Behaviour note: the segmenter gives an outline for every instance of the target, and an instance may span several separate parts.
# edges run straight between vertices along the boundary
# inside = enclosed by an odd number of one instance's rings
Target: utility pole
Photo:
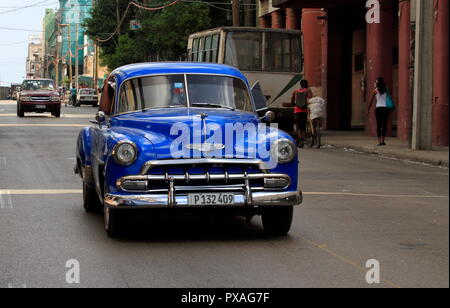
[[[57,20],[57,35],[56,54],[56,74],[55,80],[57,88],[59,86],[59,82],[60,64],[60,52],[61,36],[59,20]]]
[[[71,89],[73,81],[72,63],[72,53],[71,36],[71,31],[70,24],[67,24],[68,30],[68,45],[69,63],[69,86]]]
[[[99,42],[95,41],[94,48],[93,69],[93,79],[94,83],[93,88],[96,89],[98,88],[98,43]]]
[[[239,27],[240,25],[240,0],[232,0],[232,4],[233,26],[235,27]]]
[[[75,36],[76,42],[76,48],[75,46],[76,51],[75,56],[76,56],[75,63],[75,87],[78,91],[79,85],[79,26],[80,25],[76,24],[76,38]]]

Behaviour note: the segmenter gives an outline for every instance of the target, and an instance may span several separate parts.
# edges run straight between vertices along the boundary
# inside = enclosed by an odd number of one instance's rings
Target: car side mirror
[[[275,119],[275,113],[272,111],[267,111],[263,117],[262,116],[261,121],[265,122],[266,123],[272,123]]]

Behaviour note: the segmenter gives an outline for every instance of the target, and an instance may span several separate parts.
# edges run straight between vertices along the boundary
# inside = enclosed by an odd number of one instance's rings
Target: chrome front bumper
[[[104,206],[118,208],[201,208],[206,206],[194,206],[189,204],[187,193],[171,196],[166,194],[149,194],[129,195],[107,194],[104,199]],[[235,205],[212,206],[215,207],[256,207],[279,206],[293,206],[300,205],[304,199],[301,191],[296,192],[253,192],[251,196],[249,196],[244,193],[235,193]]]

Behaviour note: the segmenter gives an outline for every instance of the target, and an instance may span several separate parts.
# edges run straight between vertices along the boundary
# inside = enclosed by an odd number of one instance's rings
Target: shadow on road
[[[255,216],[250,223],[247,223],[245,218],[239,217],[226,213],[213,214],[209,213],[205,214],[199,213],[175,213],[170,210],[161,210],[143,211],[138,210],[134,211],[121,213],[120,222],[120,236],[114,240],[122,242],[165,242],[169,241],[174,242],[199,241],[236,241],[259,240],[266,241],[272,239],[280,240],[280,237],[269,236],[264,231],[260,222],[260,217]],[[100,232],[105,232],[103,229],[103,213],[91,214],[85,214],[95,219],[95,223],[99,223],[96,229]],[[281,238],[290,239],[286,236]]]

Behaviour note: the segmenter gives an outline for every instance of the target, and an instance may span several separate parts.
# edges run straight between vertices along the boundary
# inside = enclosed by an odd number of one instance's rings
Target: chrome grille
[[[171,183],[176,191],[244,191],[249,188],[255,191],[267,190],[267,182],[271,183],[273,190],[279,190],[287,188],[290,184],[290,176],[281,174],[271,174],[266,171],[259,168],[263,165],[258,162],[252,160],[250,164],[242,160],[237,160],[217,161],[205,159],[206,160],[190,160],[188,165],[186,160],[178,160],[167,161],[165,165],[163,161],[151,164],[150,168],[145,168],[145,174],[123,177],[117,183],[118,188],[130,192],[143,191],[153,193],[163,193],[168,192]],[[279,180],[278,188],[274,183]],[[177,164],[172,162],[177,161]]]
[[[31,96],[31,101],[36,102],[48,102],[52,99],[50,97],[40,96]]]

